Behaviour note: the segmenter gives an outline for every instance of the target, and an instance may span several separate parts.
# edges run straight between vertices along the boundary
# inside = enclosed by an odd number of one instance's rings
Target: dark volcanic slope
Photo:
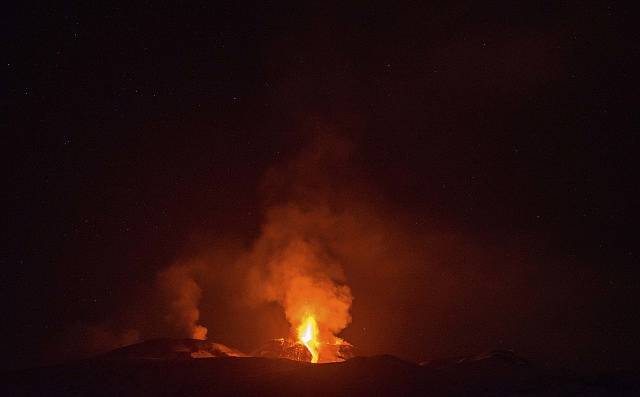
[[[588,378],[583,378],[546,373],[535,369],[527,363],[502,354],[493,354],[475,359],[460,359],[421,366],[402,361],[391,356],[359,357],[340,363],[316,365],[280,359],[241,357],[224,357],[193,359],[187,358],[124,358],[120,355],[109,355],[59,366],[26,370],[4,374],[0,395],[61,396],[309,396],[379,396],[412,395],[447,396],[459,395],[503,396],[514,395],[541,396],[574,395],[578,396],[639,395],[638,378],[623,374]]]
[[[170,338],[159,338],[150,340],[116,349],[101,356],[100,359],[120,360],[135,359],[177,359],[200,358],[223,357],[246,357],[244,353],[225,345],[204,340],[191,339],[187,338],[178,339]]]

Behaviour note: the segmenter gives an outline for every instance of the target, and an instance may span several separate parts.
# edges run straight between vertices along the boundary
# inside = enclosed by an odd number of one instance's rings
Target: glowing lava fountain
[[[300,326],[298,328],[298,338],[301,343],[304,344],[311,354],[312,358],[311,363],[317,363],[319,358],[319,351],[320,343],[318,339],[318,335],[319,331],[317,323],[315,319],[312,314],[307,314],[303,319]]]

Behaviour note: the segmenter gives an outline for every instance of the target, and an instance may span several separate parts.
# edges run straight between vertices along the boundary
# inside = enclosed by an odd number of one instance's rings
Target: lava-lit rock
[[[270,340],[251,354],[256,357],[275,358],[283,358],[298,361],[311,362],[312,356],[309,350],[302,343],[288,339],[282,338]],[[345,341],[341,341],[335,344],[325,343],[320,344],[320,362],[335,362],[344,361],[356,356],[354,346]]]
[[[352,358],[356,356],[356,350],[354,346],[349,343],[345,341],[341,341],[334,344],[326,344],[326,343],[321,346],[321,356],[330,357],[334,357],[332,361],[344,361]]]
[[[297,361],[311,362],[312,358],[311,352],[301,343],[287,339],[282,338],[270,340],[254,352],[252,356],[270,358],[284,358]]]
[[[200,358],[223,357],[246,357],[246,354],[225,345],[204,340],[190,339],[180,339],[161,338],[146,341],[118,349],[104,355],[103,358],[124,359],[179,359]]]

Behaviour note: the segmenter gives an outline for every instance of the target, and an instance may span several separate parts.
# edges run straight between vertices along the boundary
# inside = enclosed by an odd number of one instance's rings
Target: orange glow
[[[318,326],[315,319],[312,314],[307,314],[302,321],[298,329],[298,338],[300,342],[304,344],[312,355],[312,363],[317,363],[319,359],[319,349],[320,343],[318,339],[318,335],[319,331]]]

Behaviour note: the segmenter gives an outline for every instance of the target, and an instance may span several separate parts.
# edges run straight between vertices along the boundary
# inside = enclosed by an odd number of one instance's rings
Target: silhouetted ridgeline
[[[540,369],[510,352],[493,352],[483,356],[434,361],[418,365],[390,356],[356,357],[340,363],[312,364],[288,360],[252,357],[239,357],[241,353],[225,346],[207,341],[160,339],[126,347],[98,357],[57,366],[30,369],[3,374],[0,394],[4,396],[283,396],[399,396],[423,395],[436,396],[550,396],[640,396],[640,378],[638,374],[622,373],[583,377]]]

